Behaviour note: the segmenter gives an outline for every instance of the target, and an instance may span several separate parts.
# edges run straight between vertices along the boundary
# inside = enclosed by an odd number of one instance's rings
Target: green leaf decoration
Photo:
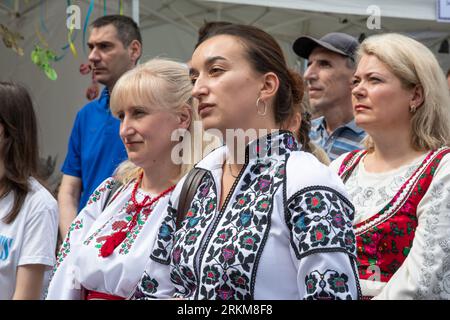
[[[35,50],[33,50],[31,54],[31,58],[33,63],[36,64],[40,63],[39,62],[39,53]]]
[[[31,58],[32,62],[42,70],[46,75],[49,79],[55,81],[58,77],[55,69],[50,65],[50,61],[55,61],[57,56],[54,52],[48,49],[43,50],[40,46],[36,45],[34,49],[31,53]]]
[[[58,78],[56,71],[52,68],[48,66],[44,71],[47,76],[49,79],[54,81],[57,80],[57,76]]]

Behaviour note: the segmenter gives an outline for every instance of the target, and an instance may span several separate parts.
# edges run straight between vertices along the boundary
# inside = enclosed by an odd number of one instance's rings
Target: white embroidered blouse
[[[82,288],[107,294],[126,298],[133,293],[149,259],[150,252],[162,221],[166,214],[170,194],[160,199],[150,207],[146,207],[142,210],[136,225],[121,244],[107,257],[100,256],[100,249],[107,236],[120,229],[129,222],[135,213],[132,208],[131,195],[134,185],[134,181],[120,188],[114,195],[114,200],[102,211],[108,196],[115,182],[112,178],[108,178],[92,194],[86,206],[79,214],[72,224],[68,234],[59,252],[52,279],[48,290],[47,299],[82,299]],[[147,195],[153,196],[138,188],[136,198],[139,203]]]
[[[339,178],[310,154],[300,151],[296,141],[290,133],[280,132],[252,142],[246,148],[246,162],[220,211],[217,206],[221,191],[222,165],[227,155],[227,147],[218,148],[195,166],[206,171],[180,229],[174,234],[174,224],[183,178],[174,191],[169,204],[169,213],[160,229],[160,234],[155,243],[150,261],[133,298],[162,298],[159,288],[167,288],[168,283],[159,281],[164,279],[162,266],[166,266],[172,282],[174,297],[186,299],[357,299],[360,293],[356,267],[356,250],[352,222],[354,209],[348,200],[344,186]]]
[[[411,250],[403,263],[390,280],[386,283],[374,280],[360,280],[363,296],[372,296],[376,299],[450,299],[450,155],[446,154],[436,171],[430,186],[417,207],[417,213],[418,222]],[[385,173],[370,173],[364,169],[364,156],[346,182],[346,186],[356,210],[354,225],[370,218],[380,211],[394,196],[402,185],[413,173],[427,156],[423,154],[409,164]],[[347,154],[343,154],[330,164],[331,169],[337,173]]]

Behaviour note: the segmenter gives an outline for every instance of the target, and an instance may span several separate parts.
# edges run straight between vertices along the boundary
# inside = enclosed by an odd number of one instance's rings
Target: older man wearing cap
[[[318,40],[311,37],[303,36],[294,41],[293,49],[296,54],[308,60],[308,66],[304,75],[307,85],[310,103],[315,113],[322,116],[313,120],[310,136],[312,141],[324,148],[331,160],[336,159],[339,155],[357,149],[363,148],[361,142],[365,136],[365,132],[354,123],[351,95],[353,74],[355,70],[355,55],[359,44],[357,40],[351,36],[343,33],[329,33]]]

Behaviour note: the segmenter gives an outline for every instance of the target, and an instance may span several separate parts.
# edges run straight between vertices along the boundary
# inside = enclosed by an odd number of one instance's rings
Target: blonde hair
[[[390,33],[371,36],[363,41],[357,53],[358,63],[363,55],[373,55],[386,65],[401,82],[405,88],[423,87],[424,101],[412,117],[411,124],[412,131],[411,142],[412,147],[417,150],[432,150],[449,144],[450,134],[450,98],[444,74],[432,52],[422,44],[417,41],[406,36],[394,33]],[[367,136],[364,143],[368,151],[373,150],[374,146],[371,136]]]
[[[323,164],[328,166],[331,162],[330,159],[324,149],[312,142],[310,142],[311,153]]]
[[[156,58],[144,63],[127,72],[119,79],[115,85],[111,95],[110,107],[113,114],[116,116],[121,107],[127,104],[146,106],[150,104],[159,110],[168,110],[175,113],[181,111],[185,106],[189,107],[191,117],[191,121],[188,131],[193,135],[194,120],[198,120],[196,109],[195,101],[191,96],[192,86],[187,67],[179,62],[164,59]],[[143,170],[128,160],[120,165],[116,170],[114,175],[115,179],[125,184],[137,178]],[[191,152],[189,161],[181,163],[179,179],[191,169],[198,158],[198,152],[203,152],[203,150],[196,150],[194,146],[195,138],[190,139],[191,145]]]

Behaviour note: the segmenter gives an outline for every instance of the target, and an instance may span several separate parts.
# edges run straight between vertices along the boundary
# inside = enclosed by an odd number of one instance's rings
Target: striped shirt
[[[342,154],[358,149],[365,149],[361,142],[365,138],[366,134],[364,130],[357,126],[353,120],[344,125],[337,128],[330,134],[326,131],[325,117],[320,117],[312,120],[311,125],[310,137],[311,141],[322,147],[332,161],[334,160]]]

